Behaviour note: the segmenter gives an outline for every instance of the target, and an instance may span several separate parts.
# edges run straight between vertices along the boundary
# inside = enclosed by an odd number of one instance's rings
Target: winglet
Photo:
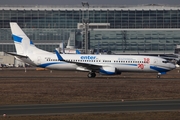
[[[63,61],[64,61],[64,60],[57,50],[55,50],[55,52],[57,56],[58,60]]]
[[[81,54],[79,50],[76,49],[76,54]]]

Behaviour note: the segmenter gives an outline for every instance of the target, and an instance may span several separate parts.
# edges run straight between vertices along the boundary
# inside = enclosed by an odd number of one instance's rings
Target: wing
[[[85,68],[89,70],[94,70],[92,71],[98,70],[103,66],[89,63],[87,63],[76,62],[72,61],[64,60],[60,54],[59,55],[58,51],[55,50],[55,52],[57,56],[58,60],[67,62],[68,63],[72,63],[77,65],[78,66]]]

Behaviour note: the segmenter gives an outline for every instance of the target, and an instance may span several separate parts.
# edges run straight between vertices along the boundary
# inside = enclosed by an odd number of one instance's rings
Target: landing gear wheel
[[[87,76],[89,77],[87,78],[90,78],[92,77],[92,74],[90,73],[89,72]]]
[[[157,75],[157,78],[160,78],[160,75]]]
[[[92,76],[93,78],[97,76],[96,75],[95,73],[92,73]]]
[[[88,75],[88,78],[92,78],[96,77],[96,74],[93,72],[89,72],[91,73],[88,73],[87,77]]]

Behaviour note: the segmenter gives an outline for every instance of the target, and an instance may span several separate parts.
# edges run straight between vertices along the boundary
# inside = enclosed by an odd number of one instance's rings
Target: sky
[[[88,5],[134,5],[151,4],[156,4],[173,5],[179,5],[180,7],[180,0],[4,0],[0,0],[0,4],[1,6],[4,5],[81,5],[81,3],[82,1],[86,1],[90,4]]]

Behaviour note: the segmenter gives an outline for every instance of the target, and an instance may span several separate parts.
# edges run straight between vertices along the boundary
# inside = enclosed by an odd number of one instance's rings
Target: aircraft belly
[[[137,66],[139,65],[133,64],[134,65],[129,64],[127,65],[119,65],[115,67],[120,71],[125,72],[152,72],[155,71],[151,69],[150,70],[149,65]]]
[[[120,71],[124,72],[133,71],[139,71],[139,69],[137,69],[137,66],[132,66],[124,65],[120,65],[115,67]]]
[[[66,64],[52,64],[54,65],[50,65],[45,68],[47,68],[51,69],[64,70],[76,70],[77,65],[76,67],[76,65]]]

